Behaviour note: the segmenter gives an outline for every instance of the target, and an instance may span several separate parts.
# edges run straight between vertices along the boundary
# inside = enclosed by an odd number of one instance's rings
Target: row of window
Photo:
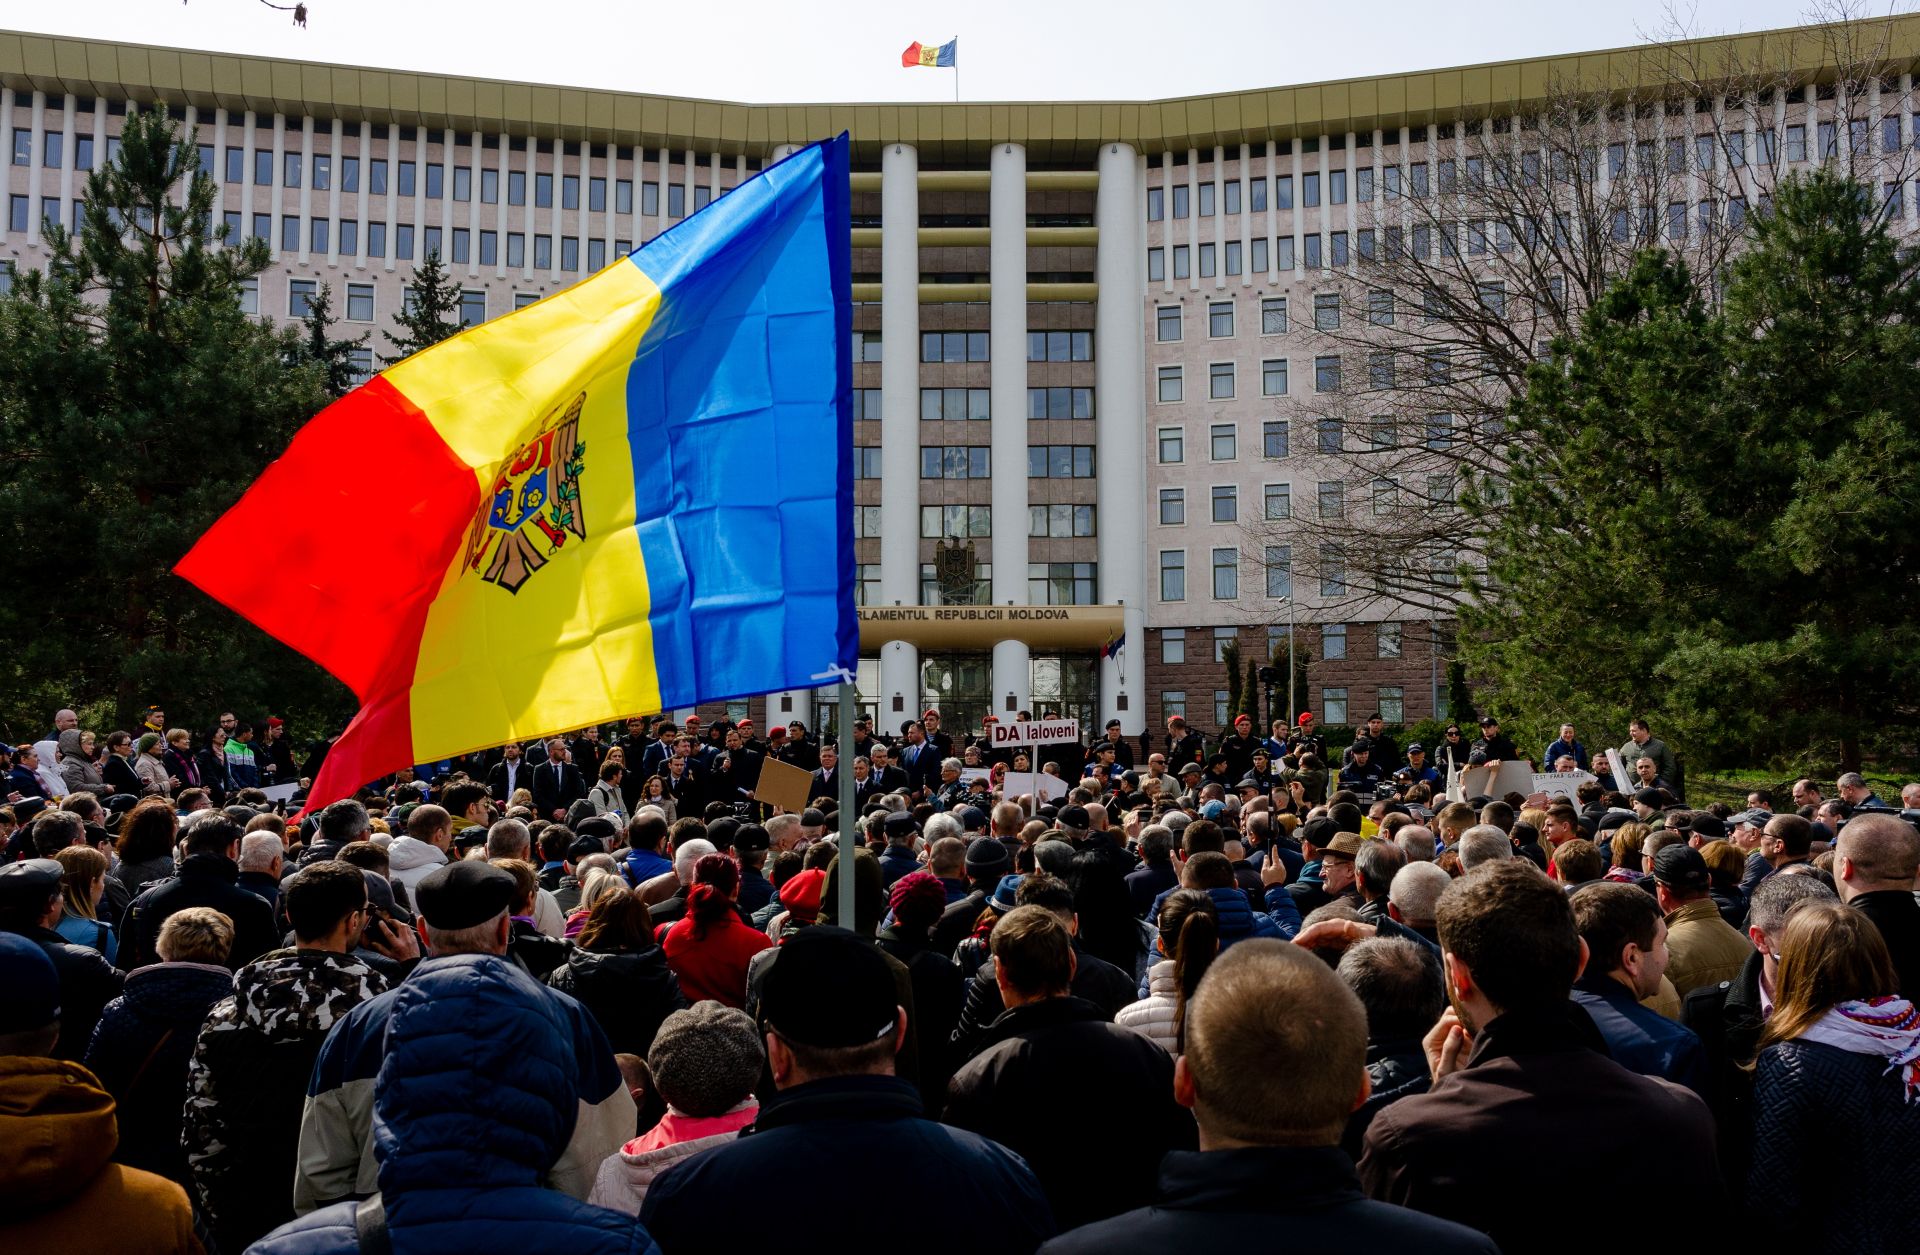
[[[983,504],[922,505],[920,535],[924,538],[989,538],[992,534],[992,506]],[[1028,536],[1042,538],[1084,538],[1096,536],[1096,506],[1089,504],[1037,504],[1029,506]],[[877,538],[880,533],[880,506],[855,506],[855,529],[857,538]]]
[[[1237,393],[1237,362],[1208,363],[1208,400],[1233,400]],[[1164,365],[1156,368],[1156,400],[1166,405],[1184,401],[1185,371],[1182,365]],[[1287,396],[1289,389],[1289,365],[1287,359],[1268,359],[1261,362],[1261,395],[1271,397]],[[1314,360],[1314,386],[1317,393],[1335,393],[1341,391],[1342,375],[1341,356],[1336,354],[1317,356]]]
[[[1332,661],[1348,659],[1349,625],[1343,623],[1319,624],[1322,659]],[[1374,624],[1376,642],[1375,657],[1386,661],[1403,657],[1403,624],[1387,621]],[[1162,663],[1179,666],[1188,662],[1187,629],[1171,628],[1161,630]],[[1210,628],[1214,664],[1226,661],[1226,647],[1238,641],[1240,628],[1230,626]],[[1270,625],[1267,657],[1277,656],[1286,649],[1286,625]]]
[[[1347,687],[1328,686],[1321,689],[1320,718],[1325,725],[1346,725],[1349,721],[1349,691]],[[1377,707],[1383,719],[1395,725],[1405,723],[1405,698],[1403,686],[1383,686],[1377,689]],[[1188,717],[1187,693],[1183,690],[1169,690],[1161,692],[1162,718]],[[1229,690],[1214,690],[1214,726],[1227,727],[1231,716]],[[1437,712],[1435,717],[1443,717],[1443,712]]]
[[[990,446],[921,446],[921,479],[990,479]],[[1093,478],[1095,473],[1094,447],[1090,445],[1054,445],[1029,447],[1028,478]]]
[[[924,421],[988,421],[991,416],[991,393],[987,388],[921,388],[920,418]],[[1081,387],[1037,387],[1027,389],[1028,400],[1027,415],[1030,420],[1094,419],[1093,389]],[[880,419],[879,389],[858,389],[856,393],[855,419]]]
[[[1098,605],[1097,564],[1088,562],[1028,563],[1029,605]],[[879,564],[860,564],[855,567],[855,597],[857,606],[877,606],[884,604]],[[921,564],[920,605],[938,605],[943,603],[943,591],[933,564]],[[975,572],[974,603],[990,600],[991,592],[991,564],[981,562]]]

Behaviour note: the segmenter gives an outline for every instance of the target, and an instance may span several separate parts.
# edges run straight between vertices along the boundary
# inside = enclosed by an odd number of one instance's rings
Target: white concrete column
[[[1172,208],[1174,179],[1173,153],[1170,149],[1163,152],[1160,159],[1162,176],[1163,202],[1162,230],[1163,260],[1162,293],[1171,294],[1173,281],[1173,247],[1176,242],[1176,227]]]
[[[1244,288],[1252,285],[1252,258],[1251,249],[1252,231],[1251,227],[1252,211],[1251,189],[1253,178],[1250,144],[1242,143],[1239,147],[1237,173],[1241,190],[1241,211],[1238,222],[1238,234],[1242,249],[1240,285]]]
[[[485,166],[485,135],[478,130],[470,132],[469,179],[469,196],[466,225],[469,231],[469,253],[468,272],[471,280],[480,280],[482,215],[482,172]],[[496,249],[505,246],[497,237]]]
[[[17,93],[0,88],[0,135],[9,146],[0,160],[11,163],[11,138],[13,130],[13,101]],[[0,216],[0,241],[4,241],[10,229],[10,215]],[[97,128],[97,152],[103,152],[105,143],[105,131]]]
[[[216,231],[224,224],[224,216],[229,207],[227,192],[228,184],[225,177],[225,159],[228,113],[224,108],[217,108],[214,112],[214,132],[213,136],[215,193],[213,211],[214,217],[213,226]],[[94,124],[96,162],[102,146],[99,127]],[[228,240],[228,247],[236,246],[239,240]],[[243,217],[242,239],[244,236],[244,221]],[[84,178],[80,186],[84,189]]]
[[[1129,144],[1109,143],[1100,149],[1096,219],[1099,235],[1097,267],[1096,358],[1098,583],[1101,603],[1124,605],[1125,647],[1120,657],[1101,662],[1101,720],[1119,717],[1124,735],[1135,736],[1143,730],[1146,707],[1145,657],[1146,519],[1146,441],[1143,302],[1138,299],[1141,225],[1132,208],[1137,197],[1135,152]],[[1120,709],[1120,695],[1126,696],[1126,709]]]
[[[498,239],[494,274],[494,278],[504,280],[507,274],[509,179],[511,163],[512,139],[509,135],[502,133],[496,136],[498,143],[495,162],[497,168],[498,194],[494,208],[494,223]]]
[[[1225,249],[1227,234],[1226,210],[1224,193],[1225,179],[1226,149],[1216,144],[1212,151],[1212,161],[1213,171],[1211,180],[1215,194],[1215,214],[1212,226],[1213,241],[1216,251],[1213,285],[1216,290],[1223,290],[1227,283]]]
[[[1265,282],[1270,285],[1276,285],[1279,281],[1277,242],[1277,225],[1280,213],[1275,200],[1276,194],[1274,176],[1277,171],[1275,142],[1271,139],[1265,141],[1264,162],[1261,177],[1267,184],[1267,219],[1265,233],[1268,246],[1268,266]]]
[[[326,262],[330,268],[338,265],[341,228],[341,189],[344,167],[343,122],[337,117],[332,120],[329,153],[330,173],[327,197],[327,216],[330,223]],[[346,295],[344,289],[338,295],[337,309],[344,313]],[[360,242],[356,241],[356,252]]]
[[[1008,722],[1017,711],[1031,708],[1031,650],[1025,642],[1017,640],[1003,640],[995,643],[992,650],[992,691],[990,695],[989,712],[1003,722]],[[1009,696],[1012,700],[1009,710]]]
[[[358,226],[358,246],[354,264],[356,270],[366,271],[369,263],[370,225],[374,216],[371,207],[371,169],[373,149],[371,121],[362,120],[358,134],[357,158],[360,168],[359,186],[355,194],[355,215]],[[391,242],[389,237],[384,251],[391,251]]]
[[[273,142],[271,180],[269,185],[270,217],[269,229],[271,238],[270,242],[276,257],[280,256],[283,239],[282,226],[284,156],[286,140],[286,115],[275,113],[273,120]],[[297,240],[297,245],[304,242]]]
[[[1027,600],[1028,532],[1028,482],[1015,458],[1028,445],[1027,398],[1028,369],[1026,352],[1027,312],[1026,152],[1024,146],[1002,141],[990,153],[990,209],[991,445],[1001,466],[991,482],[993,524],[990,548],[992,567],[992,600],[997,605],[1022,604]],[[1013,691],[1025,704],[1029,687],[1029,651],[1023,642],[997,642],[993,651],[990,711],[1001,716],[1006,694]]]
[[[313,162],[313,117],[305,116],[300,120],[301,132],[301,185],[298,191],[300,226],[300,238],[298,242],[299,261],[305,263],[310,259],[312,208]],[[329,251],[333,244],[331,226],[329,232]]]
[[[1189,267],[1186,285],[1189,291],[1198,292],[1200,285],[1200,268],[1199,253],[1200,249],[1198,179],[1199,150],[1191,147],[1187,153],[1184,181],[1189,192],[1189,214],[1184,224],[1183,243],[1187,246]]]
[[[919,445],[918,162],[916,148],[896,142],[882,150],[882,359],[881,604],[919,604]],[[882,649],[881,719],[892,729],[916,710],[919,693],[918,652],[911,646],[894,642]]]
[[[395,271],[398,264],[397,234],[398,218],[398,165],[402,154],[398,123],[389,123],[386,128],[385,143],[381,154],[387,165],[388,174],[384,199],[384,220],[386,224],[387,246],[383,269],[389,272]]]
[[[243,225],[242,239],[250,237],[253,231],[254,187],[253,180],[254,168],[256,114],[251,110],[241,113],[243,164],[240,204]],[[100,156],[103,162],[106,133],[103,125],[97,130]],[[271,249],[273,242],[270,237],[267,243]]]
[[[71,230],[73,220],[71,208],[75,193],[75,168],[76,164],[75,123],[76,97],[70,93],[63,96],[61,123],[62,131],[62,165],[60,179],[60,223]]]
[[[45,134],[44,119],[46,97],[43,92],[37,91],[32,93],[30,122],[32,151],[28,172],[29,215],[27,236],[29,242],[39,240],[43,222],[42,201],[43,187],[42,178]]]

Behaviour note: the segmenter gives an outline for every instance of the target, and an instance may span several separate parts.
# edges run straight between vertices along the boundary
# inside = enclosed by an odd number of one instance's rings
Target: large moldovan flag
[[[817,684],[826,672],[857,665],[857,627],[853,599],[848,153],[846,136],[800,150],[585,282],[407,358],[321,412],[180,563],[176,572],[342,679],[363,708],[330,752],[308,801],[322,805],[400,767],[627,715]]]

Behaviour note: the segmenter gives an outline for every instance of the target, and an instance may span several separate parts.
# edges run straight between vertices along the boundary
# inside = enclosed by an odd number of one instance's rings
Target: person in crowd
[[[1488,1254],[1498,1249],[1488,1237],[1464,1226],[1366,1198],[1339,1143],[1351,1114],[1369,1093],[1367,1015],[1358,999],[1326,965],[1301,948],[1272,940],[1253,940],[1224,954],[1196,993],[1190,1013],[1188,1049],[1174,1065],[1174,1094],[1198,1125],[1198,1151],[1175,1150],[1159,1165],[1156,1198],[1120,1215],[1065,1233],[1042,1248],[1049,1255],[1165,1255],[1169,1252],[1259,1249],[1282,1235],[1289,1249],[1409,1251]],[[1249,1083],[1255,1077],[1276,1077],[1272,1084]],[[1297,1013],[1305,1005],[1316,1008],[1311,1018]]]
[[[1357,1159],[1373,1116],[1393,1100],[1427,1091],[1431,1077],[1422,1044],[1447,1002],[1438,948],[1405,938],[1377,936],[1353,943],[1338,960],[1337,974],[1359,999],[1366,1014],[1366,1068],[1371,1090],[1348,1118],[1339,1144]]]
[[[63,869],[62,895],[63,911],[55,930],[71,943],[97,949],[110,964],[117,956],[117,939],[112,925],[100,917],[99,907],[107,886],[109,862],[107,856],[86,845],[69,845],[52,855]]]
[[[1706,1058],[1697,1034],[1643,1005],[1657,994],[1668,965],[1668,924],[1658,904],[1637,887],[1599,882],[1582,887],[1570,896],[1575,922],[1588,955],[1584,971],[1574,987],[1572,998],[1587,1012],[1604,1039],[1611,1058],[1634,1072],[1674,1081],[1706,1097]]]
[[[353,955],[367,922],[367,886],[362,870],[342,862],[311,864],[287,885],[283,902],[297,945],[245,964],[235,974],[232,994],[215,1005],[199,1033],[190,1064],[182,1135],[195,1192],[221,1250],[241,1250],[294,1215],[288,1183],[293,1181],[302,1107],[314,1061],[329,1030],[348,1009],[386,990],[387,980]],[[265,909],[259,899],[246,895],[252,905]]]
[[[486,859],[490,862],[513,860],[532,864],[533,847],[531,833],[527,825],[515,819],[502,819],[488,829],[486,844]],[[537,884],[537,875],[530,917],[533,927],[545,937],[557,939],[564,935],[565,918],[551,892]]]
[[[1470,873],[1448,889],[1438,905],[1438,922],[1452,1007],[1424,1040],[1433,1082],[1428,1093],[1406,1097],[1377,1112],[1368,1131],[1358,1170],[1369,1195],[1458,1221],[1489,1234],[1508,1255],[1567,1250],[1566,1214],[1554,1192],[1511,1189],[1512,1164],[1547,1163],[1563,1153],[1569,1129],[1579,1129],[1583,1154],[1598,1162],[1629,1162],[1657,1152],[1663,1171],[1689,1182],[1687,1191],[1647,1196],[1632,1210],[1583,1209],[1579,1217],[1582,1248],[1615,1249],[1640,1241],[1651,1225],[1668,1242],[1707,1244],[1718,1231],[1719,1192],[1713,1122],[1699,1096],[1671,1082],[1640,1076],[1607,1057],[1589,1019],[1575,1015],[1569,995],[1587,956],[1566,893],[1530,866],[1508,859]]]
[[[1888,949],[1898,980],[1897,993],[1908,999],[1920,998],[1920,906],[1914,895],[1916,871],[1920,871],[1920,830],[1895,814],[1873,813],[1854,816],[1843,828],[1835,841],[1833,873],[1840,899],[1872,920]]]
[[[626,769],[622,761],[610,760],[599,767],[598,778],[588,794],[587,800],[592,806],[595,814],[612,818],[617,823],[624,823],[628,809],[621,791]],[[664,785],[654,776],[643,789],[641,800],[660,808],[670,820],[674,817],[674,799],[665,795]]]
[[[95,741],[94,734],[75,728],[61,732],[58,738],[58,769],[67,792],[86,792],[104,797],[116,791],[108,786],[100,768],[94,763]]]
[[[994,836],[976,837],[967,844],[963,867],[970,891],[949,905],[930,934],[930,945],[938,952],[950,954],[973,932],[1003,877],[1012,872],[1012,856],[1007,844]],[[1018,826],[1020,809],[1008,802],[995,806],[993,821],[997,833],[1007,824]]]
[[[1039,906],[1025,906],[1008,913],[994,928],[991,941],[997,986],[1006,1009],[988,1028],[979,1052],[953,1075],[943,1116],[944,1123],[979,1133],[1021,1155],[1034,1170],[1062,1227],[1069,1228],[1117,1214],[1151,1191],[1162,1155],[1192,1145],[1192,1119],[1173,1101],[1171,1056],[1144,1036],[1115,1026],[1100,1008],[1070,994],[1075,957],[1071,933],[1055,913]],[[1086,1147],[1100,1147],[1101,1171],[1087,1171]]]
[[[1370,923],[1389,917],[1391,885],[1394,877],[1405,864],[1405,857],[1396,844],[1382,840],[1368,840],[1361,843],[1354,856],[1354,887],[1361,900],[1358,910],[1361,921]]]
[[[1649,723],[1645,719],[1635,718],[1629,724],[1629,740],[1619,747],[1619,756],[1631,771],[1639,758],[1646,757],[1654,761],[1656,778],[1671,782],[1677,778],[1677,767],[1673,754],[1664,742],[1651,736]]]
[[[137,804],[120,819],[116,847],[118,866],[114,875],[131,899],[137,897],[154,882],[175,876],[177,870],[174,851],[179,821],[172,806],[160,799],[149,799]]]
[[[888,814],[881,825],[887,846],[878,859],[884,883],[887,887],[902,877],[921,868],[916,853],[919,826],[911,813],[902,811]]]
[[[716,1000],[734,1008],[745,1004],[748,968],[755,954],[774,944],[765,934],[742,920],[736,905],[739,882],[737,865],[725,855],[708,853],[696,862],[684,917],[659,929],[659,939],[667,962],[689,1001]]]
[[[198,1036],[214,1006],[233,992],[233,973],[228,965],[233,935],[231,920],[211,907],[191,907],[170,916],[156,939],[160,961],[128,974],[121,995],[107,1004],[87,1046],[84,1063],[116,1102],[120,1133],[118,1161],[162,1176],[187,1188],[191,1183],[181,1132],[189,1065]]]
[[[1207,973],[1219,951],[1218,910],[1208,892],[1185,888],[1167,895],[1161,906],[1155,942],[1158,958],[1149,970],[1149,993],[1146,998],[1120,1009],[1114,1016],[1115,1024],[1139,1032],[1174,1057],[1182,1053],[1181,1035],[1186,1009],[1201,978]]]
[[[1780,1250],[1828,1253],[1902,1250],[1920,1219],[1920,1196],[1911,1179],[1910,1156],[1920,1129],[1920,1010],[1896,992],[1898,977],[1886,944],[1866,912],[1839,903],[1811,902],[1790,913],[1782,933],[1773,1007],[1760,1034],[1753,1093],[1753,1154],[1743,1205],[1755,1231]]]
[[[1389,917],[1437,947],[1439,943],[1436,923],[1437,905],[1440,897],[1452,882],[1452,877],[1434,862],[1410,862],[1394,875],[1388,892]]]
[[[1712,877],[1699,851],[1684,843],[1664,845],[1653,857],[1653,880],[1659,907],[1666,915],[1666,945],[1670,955],[1665,972],[1681,999],[1697,988],[1736,978],[1753,950],[1747,939],[1725,922],[1710,894]]]
[[[285,864],[285,848],[281,836],[263,828],[246,832],[242,837],[236,884],[276,908]]]
[[[46,951],[32,939],[5,931],[0,937],[0,1089],[0,1245],[11,1252],[150,1252],[156,1255],[202,1255],[186,1191],[162,1176],[114,1160],[118,1137],[114,1099],[85,1068],[57,1056],[57,1043],[64,1034],[65,983]]]
[[[656,879],[674,871],[674,864],[666,847],[670,825],[663,812],[644,811],[635,813],[626,825],[627,852],[622,856],[622,872],[630,886],[640,889]]]
[[[361,1033],[377,1024],[378,1079],[368,1078],[374,1139],[371,1190],[293,1219],[251,1249],[257,1255],[351,1255],[379,1251],[559,1250],[574,1255],[660,1255],[659,1249],[631,1215],[588,1204],[563,1186],[562,1162],[591,1118],[596,1092],[582,1085],[583,1077],[610,1073],[631,1133],[634,1106],[603,1039],[574,1005],[489,949],[431,959],[381,999],[378,1012],[345,1020],[335,1029],[365,1043]],[[469,860],[442,868],[422,883],[423,909],[448,921],[491,912],[470,925],[504,946],[503,872]],[[511,1115],[475,1119],[476,1095],[485,1095],[486,1111]],[[587,1166],[588,1180],[605,1153]]]
[[[230,918],[235,929],[230,962],[238,970],[273,949],[280,935],[274,921],[274,908],[238,884],[242,828],[222,813],[207,812],[190,825],[185,838],[185,855],[176,878],[155,882],[131,902],[123,922],[117,965],[125,972],[158,960],[154,943],[166,919],[179,910],[197,906],[209,906]]]
[[[533,864],[521,858],[488,858],[488,863],[505,871],[514,878],[516,887],[510,914],[512,929],[508,954],[537,980],[543,981],[556,969],[565,965],[574,945],[565,938],[548,936],[539,927],[534,913],[539,894],[545,891],[539,886],[537,870]]]
[[[430,803],[423,803],[414,807],[405,818],[405,831],[394,839],[388,848],[390,878],[410,894],[426,876],[450,860],[453,840],[452,816],[444,807]]]
[[[925,1119],[916,1087],[894,1075],[894,1059],[906,1035],[907,1012],[898,1002],[895,979],[881,951],[842,929],[817,925],[794,934],[767,972],[759,1007],[774,1094],[764,1095],[753,1133],[697,1153],[652,1179],[639,1218],[668,1255],[712,1249],[717,1218],[726,1217],[726,1243],[739,1249],[807,1252],[892,1249],[910,1232],[914,1251],[943,1255],[974,1255],[987,1250],[1027,1255],[1056,1230],[1046,1197],[1027,1164],[1015,1153],[982,1137]],[[925,1180],[939,1182],[940,1215],[929,1225],[924,1192],[899,1188],[866,1191],[859,1206],[837,1211],[830,1225],[809,1219],[821,1204],[818,1180],[795,1171],[796,1164],[912,1164]]]
[[[955,1065],[950,1039],[959,1020],[965,994],[965,979],[950,957],[932,949],[929,932],[946,907],[946,890],[940,879],[929,871],[918,871],[896,880],[888,890],[887,904],[891,923],[882,925],[874,937],[882,951],[908,969],[915,1013],[919,1018],[919,1075],[923,1101],[933,1104],[942,1100]],[[958,838],[942,838],[942,842],[959,847]]]
[[[206,789],[212,804],[217,807],[224,805],[227,797],[239,787],[230,777],[225,750],[229,735],[224,728],[216,726],[208,732],[195,756],[195,760],[202,788]]]
[[[575,998],[592,1013],[615,1052],[646,1056],[660,1026],[670,1014],[690,1004],[654,935],[646,905],[615,878],[596,899],[565,963],[547,976],[548,985]]]
[[[540,817],[557,822],[564,819],[567,809],[573,802],[586,799],[590,792],[579,768],[574,765],[564,737],[553,737],[546,742],[546,759],[534,768],[531,777],[535,811]]]
[[[74,945],[55,929],[64,911],[63,899],[64,867],[54,859],[32,858],[0,866],[0,934],[14,934],[40,947],[52,963],[59,982],[58,1034],[52,1048],[54,1058],[80,1061],[105,1006],[122,991],[123,975],[90,945]]]
[[[1583,771],[1588,769],[1588,753],[1586,748],[1578,739],[1574,724],[1562,723],[1556,739],[1547,746],[1540,761],[1544,765],[1557,764],[1562,757],[1573,757],[1575,769]]]
[[[759,1115],[759,1104],[753,1092],[767,1058],[753,1019],[741,1010],[710,1000],[669,1014],[644,1057],[652,1085],[666,1105],[666,1114],[650,1130],[628,1142],[600,1165],[589,1203],[638,1216],[651,1182],[672,1166],[696,1154],[735,1140]]]

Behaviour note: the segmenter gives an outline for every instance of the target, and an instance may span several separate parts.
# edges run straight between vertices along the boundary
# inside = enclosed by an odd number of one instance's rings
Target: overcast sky
[[[1325,80],[1629,45],[1670,29],[1665,0],[1451,0],[1361,0],[1312,6],[1277,0],[1006,0],[788,2],[729,0],[666,4],[641,0],[310,0],[308,28],[255,0],[61,0],[0,14],[0,26],[67,35],[332,62],[742,101],[951,100],[954,71],[901,68],[899,57],[907,44],[959,38],[963,100],[1154,98]],[[1721,34],[1800,24],[1815,0],[1686,0],[1696,33]],[[1890,0],[1896,10],[1911,9],[1914,0]]]

